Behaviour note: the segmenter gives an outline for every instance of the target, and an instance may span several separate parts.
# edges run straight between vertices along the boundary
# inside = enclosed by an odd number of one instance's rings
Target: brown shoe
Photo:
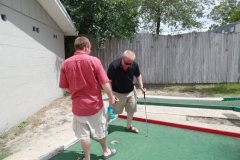
[[[128,128],[129,129],[125,128],[126,131],[135,133],[139,133],[138,129],[134,127],[132,125]]]

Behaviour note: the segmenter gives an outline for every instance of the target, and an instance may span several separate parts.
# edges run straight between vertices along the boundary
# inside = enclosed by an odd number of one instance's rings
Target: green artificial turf
[[[148,123],[148,137],[145,136],[147,132],[146,127],[146,123],[144,122],[133,121],[133,125],[140,130],[140,134],[125,132],[126,120],[124,119],[118,119],[109,125],[109,134],[107,138],[108,146],[110,148],[114,148],[117,150],[117,154],[109,159],[114,160],[122,160],[120,159],[129,160],[190,160],[238,160],[240,156],[240,139],[221,135],[208,133],[189,130],[153,124]],[[56,156],[50,160],[74,160],[78,157],[83,155],[80,141],[63,152]],[[100,144],[96,140],[91,139],[91,160],[97,160],[101,159],[102,151]],[[112,145],[111,142],[115,140],[120,143],[116,145]]]

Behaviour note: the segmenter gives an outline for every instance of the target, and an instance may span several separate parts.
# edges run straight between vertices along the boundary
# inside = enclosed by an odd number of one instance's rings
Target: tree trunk
[[[161,17],[160,15],[157,21],[157,23],[156,34],[158,35],[160,31],[160,25],[161,21]]]

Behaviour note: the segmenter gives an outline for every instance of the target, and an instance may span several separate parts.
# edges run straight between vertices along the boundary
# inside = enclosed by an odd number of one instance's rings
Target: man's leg
[[[103,156],[106,157],[110,155],[111,155],[111,151],[112,150],[108,149],[107,142],[107,138],[106,137],[102,139],[100,139],[98,140],[102,147],[103,151]],[[114,148],[114,153],[116,153],[116,151]]]
[[[132,121],[134,113],[131,113],[127,112],[127,128],[126,126],[127,129],[131,127],[132,123]],[[139,133],[139,131],[136,127],[136,132]]]
[[[137,111],[137,95],[135,87],[134,88],[134,89],[131,94],[131,95],[128,99],[126,103],[127,119],[127,125],[126,129],[129,129],[132,125],[132,121],[134,113],[135,112]],[[135,133],[139,133],[139,130],[137,128],[133,127],[132,128],[131,130],[134,130]]]
[[[107,110],[106,116],[108,123],[110,120],[110,114],[109,116],[108,112]]]
[[[82,141],[81,139],[82,150],[83,148],[85,158],[83,159],[86,160],[90,160],[90,142],[91,144],[90,139],[83,139]]]

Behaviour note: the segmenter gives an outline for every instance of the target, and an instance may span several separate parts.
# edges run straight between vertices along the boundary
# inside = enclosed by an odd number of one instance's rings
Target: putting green
[[[201,160],[238,160],[240,156],[240,139],[232,137],[190,130],[171,127],[148,123],[148,130],[149,134],[148,137],[145,136],[147,132],[145,122],[133,121],[133,125],[139,129],[140,133],[138,134],[125,132],[126,119],[118,119],[109,125],[109,134],[107,138],[108,146],[110,148],[114,148],[117,150],[117,154],[109,159],[114,160],[118,160],[122,159],[129,160],[146,160]],[[74,160],[83,155],[80,141],[61,153],[51,159],[52,160]],[[91,139],[91,160],[97,160],[101,159],[102,151],[100,144],[95,140]],[[119,142],[116,146],[110,143],[115,140]]]

